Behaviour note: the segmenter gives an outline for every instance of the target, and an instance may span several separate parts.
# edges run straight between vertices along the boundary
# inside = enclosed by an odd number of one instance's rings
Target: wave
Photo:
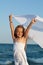
[[[12,61],[6,60],[8,61],[0,61],[0,63],[1,65],[4,64],[2,65],[11,64],[14,62]]]
[[[37,63],[43,63],[43,57],[41,58],[36,58],[38,59],[34,58],[29,58],[29,60],[34,62]]]

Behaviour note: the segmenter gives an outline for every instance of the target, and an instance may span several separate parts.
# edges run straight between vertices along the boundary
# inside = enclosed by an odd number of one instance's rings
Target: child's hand
[[[33,25],[36,21],[36,19],[32,19],[32,20]]]
[[[12,21],[12,15],[9,16],[9,21]]]

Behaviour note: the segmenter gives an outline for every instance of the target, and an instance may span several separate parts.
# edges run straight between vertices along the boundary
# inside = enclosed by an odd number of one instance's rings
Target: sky
[[[11,36],[11,32],[9,24],[9,16],[10,14],[19,15],[25,15],[29,14],[38,15],[43,18],[43,0],[0,0],[0,43],[12,43],[13,41]],[[13,21],[14,25],[16,25],[15,21],[14,23]]]

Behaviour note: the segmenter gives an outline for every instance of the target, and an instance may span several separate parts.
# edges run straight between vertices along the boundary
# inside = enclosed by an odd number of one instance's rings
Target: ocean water
[[[43,65],[43,50],[39,45],[35,44],[27,44],[26,49],[27,58],[29,65]],[[0,65],[14,65],[14,61],[13,52],[13,44],[0,44]]]

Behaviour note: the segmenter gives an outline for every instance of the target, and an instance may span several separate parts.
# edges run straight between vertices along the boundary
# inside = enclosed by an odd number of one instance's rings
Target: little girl
[[[28,37],[29,30],[30,30],[32,26],[36,21],[37,20],[33,19],[32,20],[26,29],[21,25],[18,25],[14,30],[14,26],[12,22],[12,15],[10,15],[9,18],[10,23],[11,33],[14,44],[14,64],[17,65],[29,65],[27,61],[27,59],[25,51],[26,42]]]

